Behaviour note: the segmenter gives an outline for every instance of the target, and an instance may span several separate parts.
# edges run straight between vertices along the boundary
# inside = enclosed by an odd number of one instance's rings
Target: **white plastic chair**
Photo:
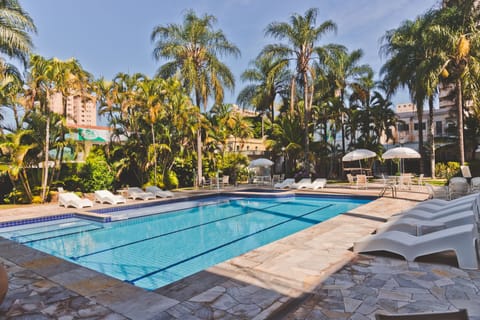
[[[471,193],[475,193],[480,191],[480,177],[475,177],[471,179],[470,184],[471,182],[470,191]]]
[[[428,183],[425,184],[425,185],[429,194],[429,199],[441,199],[445,201],[449,200],[448,197],[448,187],[444,186],[434,186]]]
[[[352,174],[348,173],[350,174],[346,174],[347,179],[350,185],[350,186],[354,186],[355,184],[355,180]]]
[[[359,188],[363,188],[367,189],[368,187],[368,183],[367,176],[365,175],[360,174],[356,175],[356,187]]]
[[[469,191],[469,185],[467,181],[459,180],[453,180],[453,177],[448,186],[448,196],[450,200],[453,199],[466,195]]]
[[[408,261],[413,261],[418,257],[430,254],[451,250],[455,251],[460,268],[469,269],[478,269],[478,257],[476,247],[476,242],[478,239],[478,232],[475,224],[467,224],[433,232],[420,236],[416,236],[400,231],[389,231],[382,233],[372,235],[354,244],[354,252],[386,251],[398,254],[402,256]]]

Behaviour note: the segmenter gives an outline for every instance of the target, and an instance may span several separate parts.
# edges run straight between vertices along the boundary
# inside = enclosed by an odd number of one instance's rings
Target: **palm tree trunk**
[[[457,90],[457,97],[456,101],[458,114],[457,116],[458,118],[457,122],[458,122],[457,126],[458,132],[458,140],[460,161],[460,165],[464,165],[465,161],[464,152],[464,146],[463,125],[463,104],[462,106],[463,101],[462,90],[462,85],[460,77],[456,82]]]
[[[154,185],[156,186],[158,182],[157,181],[157,156],[156,143],[153,124],[152,122],[151,129],[152,137],[152,141],[154,149]]]
[[[198,117],[198,126],[199,126],[197,130],[197,186],[200,186],[202,179],[203,174],[202,165],[202,135],[201,137],[200,114]]]
[[[290,101],[290,113],[293,117],[294,110],[295,96],[295,76],[292,76],[291,83]]]
[[[417,100],[417,107],[418,127],[418,146],[419,152],[421,156],[419,169],[420,173],[420,174],[424,173],[424,152],[423,125],[423,101],[418,99]]]
[[[434,130],[434,126],[433,122],[434,116],[434,105],[433,96],[429,96],[429,120],[428,141],[431,149],[430,152],[430,165],[431,177],[435,179],[435,151]]]
[[[45,152],[44,158],[45,156],[44,164],[42,170],[42,190],[41,199],[42,203],[45,202],[47,193],[48,177],[48,162],[49,150],[50,128],[50,117],[48,114],[46,121],[46,130],[45,143],[44,154]]]
[[[308,174],[309,172],[309,136],[308,126],[309,122],[309,113],[308,92],[308,82],[307,75],[306,71],[303,75],[304,87],[304,127],[305,132],[304,135],[305,144],[304,153],[305,151],[304,159],[305,169]]]

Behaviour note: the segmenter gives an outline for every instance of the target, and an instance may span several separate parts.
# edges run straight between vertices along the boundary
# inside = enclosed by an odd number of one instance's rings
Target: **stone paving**
[[[444,263],[407,262],[394,257],[360,255],[350,263],[327,279],[303,300],[301,306],[285,315],[283,319],[374,319],[375,313],[384,313],[389,314],[455,311],[459,309],[467,309],[471,320],[480,320],[480,272],[460,269]]]
[[[0,238],[0,263],[6,266],[10,280],[10,289],[4,302],[0,307],[0,319],[256,319],[373,319],[376,311],[389,312],[451,310],[466,306],[472,319],[480,319],[479,304],[480,272],[466,271],[441,263],[409,263],[394,257],[375,257],[353,254],[350,249],[353,242],[370,233],[392,214],[407,209],[426,198],[425,192],[400,192],[397,199],[381,198],[323,223],[252,251],[154,291],[146,291],[131,285],[7,240]],[[359,190],[336,188],[326,188],[323,193],[337,193],[378,194],[379,189]]]

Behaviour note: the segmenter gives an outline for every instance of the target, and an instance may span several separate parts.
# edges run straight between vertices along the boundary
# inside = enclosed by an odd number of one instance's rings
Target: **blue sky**
[[[308,8],[319,7],[318,23],[331,19],[339,26],[337,33],[324,37],[319,44],[336,43],[344,45],[350,50],[361,49],[365,52],[363,63],[369,63],[377,73],[383,62],[379,54],[379,40],[386,30],[398,27],[401,22],[413,18],[438,4],[439,0],[283,0],[185,0],[169,1],[147,0],[125,1],[117,0],[20,0],[21,5],[31,15],[38,29],[38,35],[34,36],[35,52],[43,56],[64,59],[74,57],[79,60],[83,67],[97,77],[103,76],[110,80],[119,72],[133,73],[140,72],[152,76],[161,63],[154,61],[152,54],[153,45],[150,41],[150,36],[154,26],[172,23],[181,23],[185,10],[192,9],[199,15],[206,13],[216,16],[218,20],[216,27],[223,30],[229,40],[241,49],[241,57],[222,59],[236,75],[235,92],[227,94],[225,103],[235,102],[236,95],[246,84],[241,82],[240,75],[260,51],[263,46],[275,40],[264,37],[264,29],[271,21],[287,22],[293,13],[303,14]],[[394,97],[393,103],[409,102],[408,94],[401,92]]]

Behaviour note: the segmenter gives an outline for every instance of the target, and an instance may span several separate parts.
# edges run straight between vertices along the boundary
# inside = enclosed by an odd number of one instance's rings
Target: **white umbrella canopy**
[[[415,150],[411,148],[405,147],[398,147],[387,150],[382,156],[383,159],[401,159],[400,166],[400,172],[404,172],[405,167],[403,163],[403,159],[410,159],[421,158],[421,155]]]
[[[370,150],[366,149],[357,149],[345,154],[345,155],[342,159],[344,162],[361,160],[369,158],[376,157],[377,155],[376,153]]]
[[[387,150],[383,155],[383,159],[406,159],[421,158],[421,156],[416,150],[406,147],[398,147]]]
[[[259,159],[252,160],[249,165],[248,167],[250,168],[261,167],[270,167],[275,163],[270,160],[265,158],[257,158]]]

